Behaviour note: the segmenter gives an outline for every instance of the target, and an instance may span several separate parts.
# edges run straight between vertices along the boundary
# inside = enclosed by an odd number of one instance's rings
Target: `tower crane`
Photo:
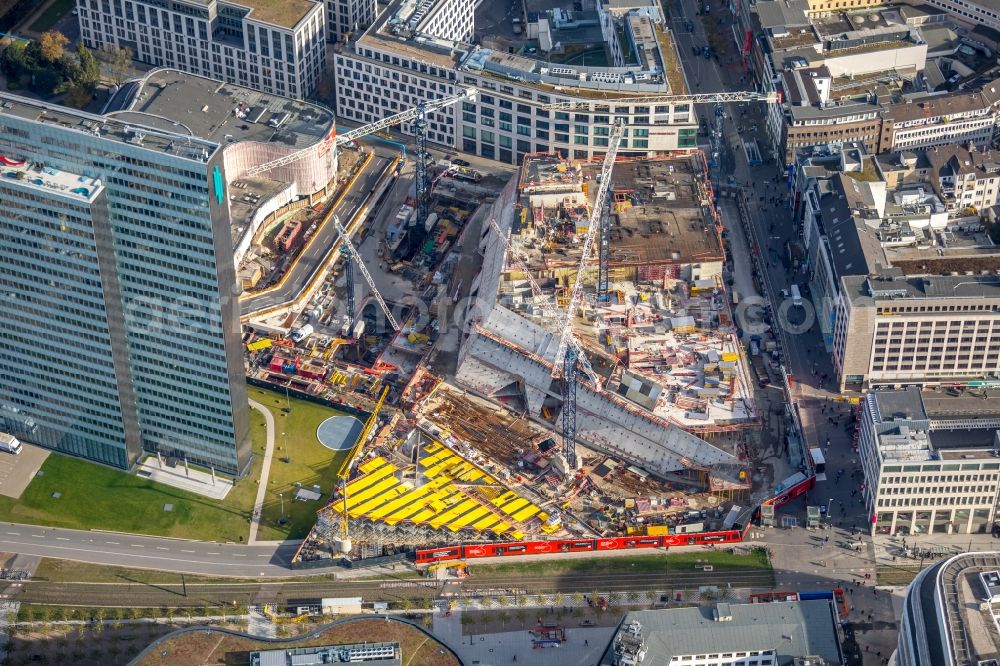
[[[731,92],[701,93],[697,94],[615,98],[598,100],[557,102],[545,105],[543,108],[551,110],[591,111],[591,107],[609,106],[619,104],[715,104],[715,127],[712,133],[712,146],[713,158],[717,164],[721,151],[723,111],[721,106],[726,103],[749,102],[763,102],[771,104],[781,102],[778,92],[735,91]],[[611,192],[609,191],[604,214],[600,221],[601,236],[599,242],[598,265],[597,301],[603,303],[609,302],[610,226]]]
[[[505,247],[508,256],[517,266],[520,271],[524,273],[530,284],[532,292],[542,309],[543,320],[556,322],[560,320],[560,315],[555,304],[550,302],[535,279],[521,256],[517,253],[508,236],[502,231],[495,217],[490,219],[490,223]],[[578,361],[589,378],[599,391],[602,383],[585,354],[579,339],[571,331],[569,343],[576,352]]]
[[[417,174],[427,176],[424,163],[425,155],[421,153],[420,148],[426,149],[426,138],[422,136],[426,125],[426,113],[439,110],[461,101],[473,99],[478,92],[475,88],[467,88],[458,93],[450,96],[423,102],[414,107],[367,125],[338,134],[331,133],[318,144],[304,148],[272,161],[249,168],[243,175],[251,177],[294,162],[309,156],[327,154],[332,156],[339,146],[405,122],[415,121],[414,128],[417,133],[418,159]],[[426,182],[422,185],[426,190]],[[420,186],[418,183],[418,195]]]
[[[399,330],[400,326],[393,316],[386,302],[377,288],[364,263],[349,237],[348,233],[336,215],[332,217],[332,222],[339,235],[348,254],[348,271],[352,270],[351,266],[356,265],[364,277],[393,330]],[[352,290],[349,294],[349,303],[353,303],[353,278],[349,272],[348,288]],[[354,315],[353,308],[350,304],[351,309],[347,315],[353,320]]]
[[[580,264],[573,287],[561,331],[559,344],[553,364],[552,372],[553,378],[562,375],[562,426],[563,454],[567,467],[567,476],[578,467],[575,445],[576,437],[576,388],[577,362],[583,355],[578,353],[577,347],[570,344],[573,337],[573,318],[581,303],[583,290],[583,275],[588,265],[597,233],[607,204],[614,161],[624,133],[624,124],[618,119],[612,127],[607,151],[604,158],[599,176],[600,182],[591,213],[587,233],[582,247]]]
[[[339,512],[339,525],[340,551],[345,554],[351,551],[351,546],[348,525],[349,518],[348,507],[347,483],[350,476],[352,465],[358,453],[371,434],[377,421],[378,416],[389,392],[389,386],[385,386],[376,404],[358,437],[338,471],[338,479],[341,494]]]

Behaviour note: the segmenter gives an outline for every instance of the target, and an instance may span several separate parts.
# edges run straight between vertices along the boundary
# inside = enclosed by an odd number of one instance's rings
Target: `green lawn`
[[[50,29],[68,13],[76,4],[75,0],[53,0],[35,22],[30,26],[30,30],[41,33]]]
[[[321,422],[330,417],[343,414],[337,410],[302,400],[290,399],[291,413],[285,413],[286,399],[283,394],[248,386],[250,398],[268,407],[275,418],[275,447],[261,521],[257,536],[258,540],[272,540],[305,537],[314,523],[316,513],[333,489],[337,472],[345,454],[333,452],[320,444],[316,437],[316,429]],[[296,490],[295,481],[310,489],[314,484],[318,484],[325,500],[304,502],[292,500]],[[282,513],[281,503],[278,492],[284,495],[284,514],[287,521],[283,526],[278,523]]]
[[[34,478],[18,500],[0,496],[0,520],[23,523],[81,529],[97,529],[214,541],[237,541],[249,535],[249,521],[261,468],[265,441],[264,418],[254,410],[250,413],[255,458],[249,477],[236,484],[222,503],[217,501],[80,459],[52,453],[41,467],[42,475]],[[171,512],[162,510],[166,503],[174,505]],[[61,493],[59,500],[52,497],[55,492]]]
[[[488,576],[502,574],[564,574],[609,571],[620,571],[625,568],[642,573],[655,573],[674,570],[694,571],[694,564],[710,564],[717,570],[771,569],[766,550],[758,548],[747,554],[737,554],[724,551],[710,551],[614,557],[573,559],[491,565],[474,565],[474,575]]]

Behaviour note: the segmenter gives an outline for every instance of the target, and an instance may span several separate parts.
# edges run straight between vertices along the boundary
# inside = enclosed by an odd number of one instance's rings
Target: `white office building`
[[[1000,465],[998,433],[1000,426],[1000,409],[995,400],[985,400],[979,395],[951,395],[935,392],[923,394],[915,386],[904,390],[874,391],[867,394],[862,403],[859,452],[865,479],[862,494],[870,512],[872,533],[895,535],[974,534],[987,532],[993,523],[1000,484]]]
[[[244,86],[266,93],[301,99],[313,92],[325,67],[325,5],[315,0],[286,0],[280,3],[270,0],[77,0],[82,41],[90,48],[97,49],[105,45],[129,48],[137,60],[157,66],[173,68],[198,75]]]
[[[514,40],[507,50],[475,33],[473,21],[475,12],[472,0],[395,1],[364,34],[336,55],[337,116],[365,124],[416,105],[420,101],[453,95],[465,87],[476,87],[480,92],[476,99],[435,112],[428,117],[428,141],[514,165],[527,153],[557,151],[572,159],[588,159],[605,153],[613,121],[620,118],[626,123],[626,135],[619,154],[643,156],[697,146],[697,119],[689,103],[607,102],[602,100],[687,93],[687,87],[673,40],[655,2],[623,11],[598,5],[593,11],[569,12],[559,9],[543,12],[525,28],[538,48]],[[607,65],[559,64],[558,50],[566,48],[573,39],[602,46]],[[571,110],[548,110],[545,105],[561,102],[580,102]]]
[[[377,11],[375,0],[326,0],[327,28],[327,39],[331,42],[345,41],[351,33],[355,33],[368,27],[374,21]]]

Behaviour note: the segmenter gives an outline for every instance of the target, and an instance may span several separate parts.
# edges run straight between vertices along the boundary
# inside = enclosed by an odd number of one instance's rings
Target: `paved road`
[[[328,223],[320,228],[308,246],[296,261],[283,284],[276,289],[240,300],[241,313],[246,314],[282,304],[292,300],[299,294],[313,276],[316,270],[337,242],[338,234],[332,224]],[[334,208],[335,213],[346,226],[383,176],[398,153],[383,147],[377,147],[373,158],[358,175],[353,185]]]
[[[152,537],[2,523],[0,527],[0,551],[108,565],[153,569],[183,573],[223,576],[282,576],[315,574],[315,571],[305,572],[288,570],[288,565],[297,548],[297,543],[258,545],[223,544]]]

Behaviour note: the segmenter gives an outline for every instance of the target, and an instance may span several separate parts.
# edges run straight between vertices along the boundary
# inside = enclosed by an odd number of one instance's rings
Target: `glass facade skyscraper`
[[[155,129],[7,95],[0,97],[0,429],[36,444],[125,469],[131,468],[145,451],[181,458],[233,475],[243,474],[252,460],[231,232],[221,145],[183,132]]]

